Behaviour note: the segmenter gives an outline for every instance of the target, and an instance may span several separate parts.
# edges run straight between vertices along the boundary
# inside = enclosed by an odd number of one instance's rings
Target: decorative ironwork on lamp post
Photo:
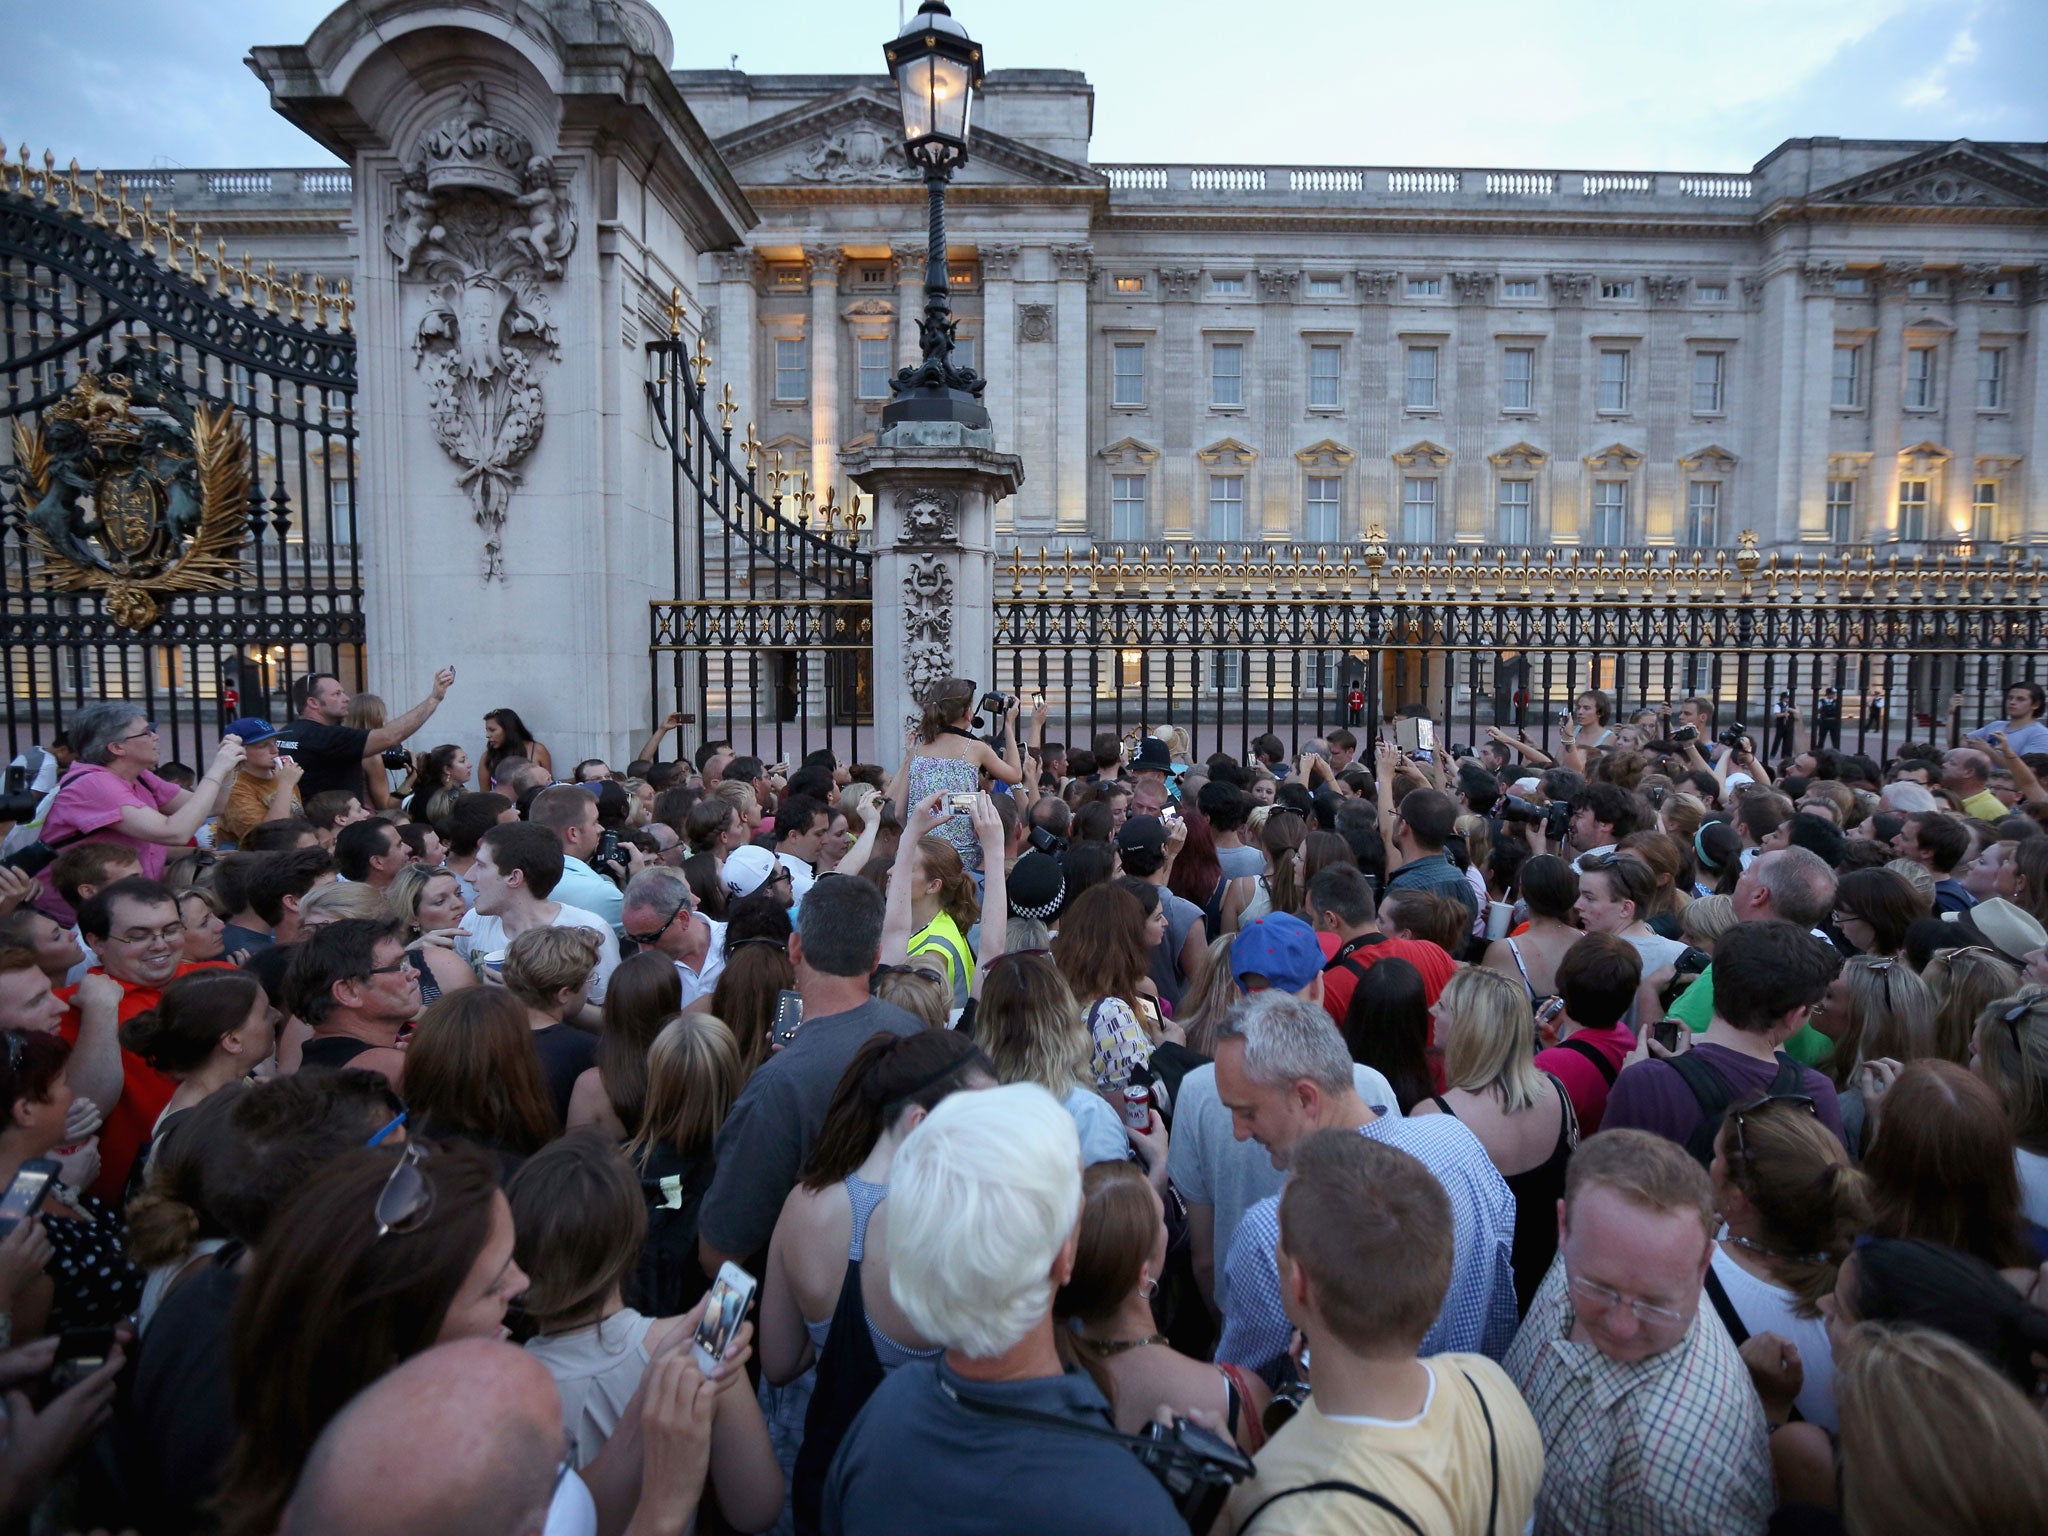
[[[907,157],[923,172],[928,200],[928,243],[924,312],[919,324],[922,360],[897,372],[892,384],[893,399],[882,410],[883,427],[914,421],[954,422],[969,428],[988,428],[991,419],[981,400],[985,380],[953,359],[955,328],[951,312],[945,224],[945,194],[953,173],[967,161],[971,96],[984,77],[982,50],[952,16],[944,0],[924,0],[909,29],[885,47],[885,56],[899,92]]]

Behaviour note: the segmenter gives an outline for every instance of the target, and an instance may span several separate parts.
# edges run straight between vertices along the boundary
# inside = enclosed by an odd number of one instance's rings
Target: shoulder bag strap
[[[1574,1036],[1558,1042],[1558,1048],[1567,1049],[1581,1056],[1595,1066],[1607,1086],[1611,1088],[1617,1079],[1619,1069],[1608,1056],[1589,1043]]]
[[[1704,1288],[1715,1310],[1735,1345],[1739,1348],[1750,1336],[1715,1269],[1710,1265],[1705,1275]]]
[[[1332,1492],[1348,1494],[1362,1499],[1391,1515],[1416,1536],[1424,1536],[1421,1526],[1401,1508],[1379,1494],[1355,1484],[1340,1480],[1322,1480],[1283,1491],[1268,1498],[1255,1507],[1237,1529],[1241,1532],[1248,1531],[1265,1511],[1280,1500],[1300,1494]]]
[[[1469,1373],[1461,1370],[1479,1403],[1489,1436],[1489,1455],[1491,1486],[1487,1536],[1496,1536],[1499,1507],[1499,1458],[1497,1433],[1485,1396]]]

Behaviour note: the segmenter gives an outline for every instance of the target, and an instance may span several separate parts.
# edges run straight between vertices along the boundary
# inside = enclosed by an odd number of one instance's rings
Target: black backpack
[[[1719,1131],[1730,1105],[1742,1094],[1709,1064],[1689,1050],[1666,1059],[1690,1089],[1701,1109],[1701,1118],[1685,1142],[1686,1149],[1704,1168],[1712,1164]],[[1781,1050],[1774,1054],[1779,1068],[1767,1091],[1772,1095],[1797,1094],[1803,1085],[1801,1064]]]
[[[657,1148],[640,1183],[649,1214],[647,1235],[633,1279],[630,1303],[647,1316],[670,1317],[688,1310],[710,1288],[699,1259],[698,1213],[709,1184],[713,1165],[708,1157],[691,1160],[679,1159],[665,1143]]]

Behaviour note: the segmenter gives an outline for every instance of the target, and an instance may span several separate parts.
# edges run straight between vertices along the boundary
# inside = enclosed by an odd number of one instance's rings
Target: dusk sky
[[[2040,0],[1718,0],[1712,5],[1576,0],[1439,0],[1423,7],[1224,4],[1213,0],[956,0],[955,13],[985,46],[992,66],[1083,70],[1096,89],[1094,159],[1486,167],[1744,169],[1791,136],[2048,141],[2048,4]],[[329,157],[276,115],[242,60],[250,44],[302,41],[329,7],[325,0],[81,1],[63,6],[0,0],[10,42],[0,63],[0,130],[12,156],[23,141],[89,167],[311,165]],[[677,68],[738,67],[752,73],[882,73],[881,47],[913,0],[815,0],[709,5],[662,0],[678,42]]]

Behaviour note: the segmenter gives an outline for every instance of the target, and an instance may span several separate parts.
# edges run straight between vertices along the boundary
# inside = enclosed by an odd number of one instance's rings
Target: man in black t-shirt
[[[304,769],[299,789],[306,800],[326,790],[346,790],[368,805],[369,795],[362,764],[365,758],[399,745],[425,724],[456,679],[453,667],[444,667],[437,673],[429,697],[373,732],[342,725],[352,698],[335,675],[315,673],[296,680],[290,691],[298,716],[279,730],[277,739],[280,752],[289,755]]]

